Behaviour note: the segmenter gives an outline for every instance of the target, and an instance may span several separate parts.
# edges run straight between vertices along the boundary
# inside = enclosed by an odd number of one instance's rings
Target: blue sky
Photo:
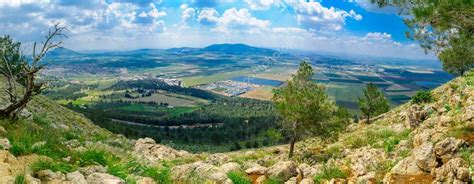
[[[0,0],[0,35],[13,35],[16,40],[24,42],[27,47],[33,42],[41,40],[41,36],[53,23],[60,23],[68,28],[69,38],[65,41],[66,47],[77,50],[127,50],[143,48],[202,47],[216,43],[243,43],[255,46],[288,49],[292,49],[362,55],[420,59],[435,59],[433,54],[425,54],[416,43],[404,37],[407,28],[398,14],[396,8],[391,7],[379,8],[363,0],[326,0],[322,1],[304,0],[134,0]]]

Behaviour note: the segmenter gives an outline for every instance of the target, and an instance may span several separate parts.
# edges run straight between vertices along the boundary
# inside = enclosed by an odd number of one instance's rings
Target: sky
[[[364,0],[201,0],[0,0],[0,35],[10,35],[17,41],[21,41],[26,48],[36,41],[40,41],[55,22],[67,27],[69,39],[65,40],[65,47],[75,50],[129,50],[145,48],[202,47],[218,43],[242,43],[254,46],[273,48],[282,50],[289,49],[370,56],[415,59],[436,59],[433,53],[426,54],[417,43],[405,37],[405,33],[408,29],[403,22],[403,18],[394,7],[380,8]]]

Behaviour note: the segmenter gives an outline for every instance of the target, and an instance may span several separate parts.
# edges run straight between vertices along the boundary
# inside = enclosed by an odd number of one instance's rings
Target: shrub
[[[285,182],[282,180],[282,179],[274,177],[271,177],[265,181],[265,184],[281,184]]]
[[[228,173],[228,176],[230,180],[231,180],[233,184],[250,184],[252,183],[250,179],[246,176],[246,174],[239,172],[232,172]]]
[[[427,91],[418,91],[412,98],[412,103],[416,104],[429,103],[433,101],[434,100],[432,95],[431,92]]]
[[[321,172],[315,176],[314,175],[314,180],[316,183],[320,183],[324,180],[329,180],[335,178],[342,178],[342,179],[347,177],[347,174],[345,173],[337,167],[336,166],[332,166],[324,165]]]

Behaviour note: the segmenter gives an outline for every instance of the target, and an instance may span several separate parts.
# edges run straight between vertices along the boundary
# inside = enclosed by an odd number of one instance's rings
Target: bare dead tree
[[[5,107],[0,109],[0,117],[9,118],[17,118],[19,114],[31,100],[33,96],[40,94],[44,88],[45,84],[44,82],[38,82],[36,79],[39,73],[45,66],[41,62],[49,51],[56,48],[60,48],[63,44],[62,38],[67,38],[67,34],[64,34],[66,28],[59,25],[60,24],[55,24],[53,28],[49,30],[40,46],[35,42],[33,46],[32,60],[28,61],[21,53],[19,49],[21,42],[14,43],[6,37],[7,38],[0,48],[0,55],[4,56],[0,58],[0,75],[4,77],[7,82],[4,90],[8,95],[9,104]],[[22,87],[16,86],[21,83]]]

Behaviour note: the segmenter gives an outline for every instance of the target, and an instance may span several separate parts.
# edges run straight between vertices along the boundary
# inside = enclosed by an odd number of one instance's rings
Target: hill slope
[[[261,183],[265,182],[270,183],[311,183],[335,180],[343,183],[347,181],[365,183],[374,182],[403,183],[410,182],[429,183],[434,182],[451,183],[456,182],[460,183],[472,181],[474,152],[474,75],[458,78],[432,91],[435,101],[422,104],[406,104],[378,117],[372,124],[351,124],[346,131],[327,139],[312,138],[297,144],[296,158],[287,159],[287,145],[266,148],[215,154],[191,154],[184,151],[177,151],[166,146],[157,144],[151,139],[130,140],[97,127],[81,115],[60,106],[40,95],[27,107],[34,117],[12,122],[0,119],[0,143],[5,151],[0,151],[0,183],[8,183],[24,178],[28,181],[41,181],[46,183],[63,182],[81,183],[80,181],[92,183],[96,182],[157,183]]]
[[[276,51],[269,49],[268,49],[253,47],[243,44],[216,44],[200,49],[200,51],[207,52],[212,52],[228,54],[237,55],[265,55],[272,56]]]

